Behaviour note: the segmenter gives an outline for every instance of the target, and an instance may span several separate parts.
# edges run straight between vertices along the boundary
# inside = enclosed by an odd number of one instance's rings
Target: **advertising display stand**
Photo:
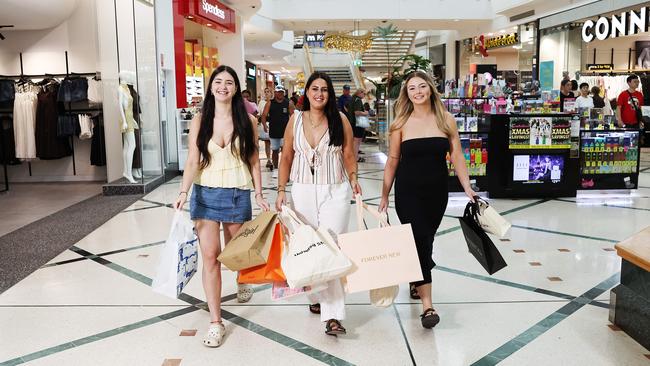
[[[615,123],[615,115],[604,115],[602,109],[594,109],[581,110],[580,117],[580,173],[579,190],[633,189],[638,188],[638,180],[640,163],[639,144],[640,131],[636,129],[626,129],[618,128]]]
[[[579,163],[578,138],[578,121],[572,114],[549,113],[551,114],[530,114],[486,115],[489,132],[490,150],[489,148],[490,163],[487,167],[489,193],[491,198],[529,198],[572,197],[576,196],[578,183]]]
[[[461,148],[465,158],[469,175],[472,186],[475,191],[487,191],[488,182],[487,177],[488,145],[489,122],[483,113],[486,106],[489,106],[488,98],[443,98],[443,102],[449,112],[453,115],[456,120],[457,126],[461,141]],[[452,164],[448,154],[447,159],[448,172],[449,176],[448,180],[449,192],[464,192],[462,187],[456,176],[453,164]]]

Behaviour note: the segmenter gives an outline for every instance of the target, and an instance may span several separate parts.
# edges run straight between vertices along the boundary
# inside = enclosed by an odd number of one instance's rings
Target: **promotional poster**
[[[519,155],[514,156],[513,173],[513,181],[517,181],[525,183],[558,183],[561,181],[564,169],[564,158],[560,155]]]

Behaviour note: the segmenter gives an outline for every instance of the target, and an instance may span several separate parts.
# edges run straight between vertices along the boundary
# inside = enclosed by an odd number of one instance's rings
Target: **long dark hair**
[[[328,99],[325,108],[325,112],[328,122],[330,142],[330,146],[342,146],[344,138],[343,127],[343,122],[337,107],[335,91],[330,77],[324,72],[313,72],[307,82],[305,88],[305,95],[314,81],[318,79],[322,79],[326,82],[328,90]],[[303,111],[310,111],[310,106],[309,99],[305,96],[303,103]]]
[[[257,145],[254,140],[254,134],[251,121],[245,107],[244,101],[241,92],[240,83],[237,75],[234,69],[223,64],[213,71],[209,80],[202,109],[201,122],[197,138],[197,146],[201,154],[200,167],[202,169],[206,168],[210,163],[211,157],[208,151],[208,144],[213,135],[215,111],[215,100],[212,91],[212,84],[216,76],[224,71],[228,73],[233,77],[236,89],[231,102],[233,126],[233,133],[231,139],[231,151],[236,157],[238,153],[240,158],[251,171],[250,158],[257,153]],[[239,152],[236,151],[235,140],[239,137]]]

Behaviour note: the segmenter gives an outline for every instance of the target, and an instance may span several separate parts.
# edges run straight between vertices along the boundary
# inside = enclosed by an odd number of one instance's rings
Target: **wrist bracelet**
[[[257,193],[256,192],[255,197],[260,196],[262,196],[263,199],[263,193],[259,192],[261,193]]]
[[[186,194],[187,196],[188,192],[186,191],[182,191],[179,193],[179,197],[181,194]]]

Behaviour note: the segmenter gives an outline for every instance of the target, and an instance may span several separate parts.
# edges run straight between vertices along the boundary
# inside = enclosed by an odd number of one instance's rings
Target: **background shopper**
[[[275,169],[278,169],[279,158],[279,154],[284,142],[283,143],[283,138],[289,117],[294,113],[294,106],[292,102],[285,97],[285,92],[282,86],[278,85],[275,89],[275,97],[271,101],[267,103],[262,114],[262,123],[266,125],[268,120],[268,128],[271,145],[272,155],[272,162]]]
[[[245,221],[251,220],[252,213],[250,191],[255,188],[255,198],[258,206],[267,211],[269,207],[262,194],[261,175],[257,145],[256,122],[255,118],[247,113],[241,93],[239,79],[235,71],[227,66],[221,65],[211,74],[202,111],[194,117],[191,123],[189,139],[189,154],[185,167],[179,195],[174,205],[177,210],[181,210],[186,202],[188,193],[193,183],[190,205],[190,214],[195,223],[203,260],[202,275],[203,285],[210,312],[210,326],[203,340],[204,346],[217,347],[222,344],[225,332],[221,316],[221,265],[217,258],[221,251],[220,229],[223,223],[224,241],[226,245]],[[250,286],[240,285],[238,289],[238,301],[243,302],[249,301],[252,295]]]
[[[357,158],[357,162],[363,162],[366,160],[359,157],[360,148],[362,141],[365,136],[366,128],[357,126],[357,117],[362,116],[368,117],[370,113],[365,110],[363,100],[366,94],[365,89],[358,89],[353,96],[348,108],[348,113],[347,115],[350,122],[353,127],[355,152],[356,150],[355,157]]]
[[[580,92],[580,94],[576,99],[576,108],[594,108],[594,102],[592,98],[589,94],[590,93],[589,86],[587,83],[581,83],[579,88]]]
[[[265,151],[265,155],[267,160],[266,167],[272,171],[274,167],[271,159],[271,155],[270,140],[268,134],[268,125],[261,122],[261,114],[258,123],[258,134],[260,140],[264,141]],[[267,103],[273,98],[273,94],[269,87],[264,89],[264,97],[260,100],[259,105],[259,111],[264,111]]]
[[[435,264],[432,258],[434,237],[443,217],[448,201],[448,171],[446,161],[448,151],[456,173],[466,195],[472,200],[476,194],[471,187],[465,159],[462,149],[455,119],[445,108],[429,74],[417,71],[410,74],[406,79],[395,105],[395,121],[390,129],[389,156],[385,166],[380,211],[387,212],[389,192],[395,180],[395,208],[402,224],[411,223],[423,275],[423,280],[411,284],[411,297],[422,301],[421,323],[424,328],[433,328],[441,319],[432,306],[432,279],[431,272]]]
[[[605,108],[605,100],[604,98],[600,96],[601,89],[597,86],[593,86],[591,89],[593,104],[594,104],[594,108]]]
[[[628,89],[620,93],[617,99],[617,104],[616,115],[619,126],[624,127],[638,128],[642,122],[642,117],[641,108],[643,105],[643,94],[637,90],[640,83],[639,76],[632,74],[627,79]]]
[[[332,81],[326,73],[316,72],[309,77],[305,88],[304,111],[294,114],[291,118],[285,133],[286,146],[283,152],[279,171],[278,192],[276,208],[279,212],[286,203],[286,185],[290,177],[292,184],[291,194],[295,211],[303,217],[307,223],[315,227],[323,227],[337,234],[345,233],[348,229],[351,193],[362,194],[358,181],[352,127],[344,114],[338,111]],[[310,312],[319,313],[322,321],[326,322],[326,333],[330,335],[343,334],[347,332],[340,322],[345,318],[344,292],[340,279],[327,282],[328,288],[310,297],[313,302],[321,302],[310,306]]]
[[[572,83],[571,80],[570,80],[565,79],[561,81],[560,94],[560,111],[563,112],[564,110],[564,103],[566,98],[574,98],[575,96],[573,92],[571,91],[572,87]]]

